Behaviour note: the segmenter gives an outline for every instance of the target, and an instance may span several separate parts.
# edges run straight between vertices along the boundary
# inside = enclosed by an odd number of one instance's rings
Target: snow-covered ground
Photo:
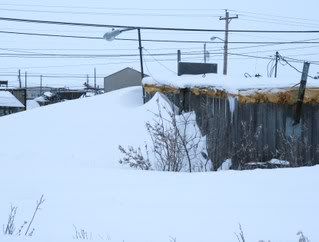
[[[121,166],[118,162],[121,156],[117,145],[141,145],[148,140],[144,123],[154,117],[148,110],[156,108],[155,99],[142,106],[141,87],[133,87],[98,96],[51,105],[0,118],[1,147],[0,152],[0,189],[1,193],[0,206],[0,225],[5,224],[8,216],[10,205],[17,205],[18,209],[15,223],[17,227],[32,216],[36,201],[43,193],[46,200],[34,221],[35,234],[29,241],[72,241],[75,234],[74,225],[79,229],[85,229],[92,240],[155,242],[169,241],[171,236],[179,242],[237,241],[234,232],[239,233],[238,224],[242,225],[247,241],[267,240],[282,242],[298,241],[296,233],[301,230],[313,241],[319,241],[318,221],[319,213],[318,203],[319,167],[289,169],[243,171],[226,171],[203,173],[172,173],[137,171]],[[19,241],[24,238],[3,236],[0,232],[0,241]]]

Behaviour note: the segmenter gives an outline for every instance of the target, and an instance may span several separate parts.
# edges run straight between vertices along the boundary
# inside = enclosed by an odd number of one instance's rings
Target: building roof
[[[129,71],[138,73],[142,73],[141,72],[134,69],[130,67],[127,67],[123,69],[116,72],[105,77],[106,78],[110,77],[114,75],[116,75],[122,72]],[[148,77],[149,76],[144,73],[144,77]]]
[[[15,107],[24,108],[24,106],[11,92],[7,91],[1,91],[0,89],[0,106],[3,107]]]
[[[244,91],[246,95],[256,92],[280,92],[283,90],[288,90],[299,85],[300,79],[295,79],[283,77],[277,78],[260,77],[260,78],[255,77],[247,78],[243,76],[233,76],[227,75],[227,76],[215,74],[197,75],[186,75],[180,76],[168,74],[163,77],[154,75],[151,77],[147,77],[142,80],[142,84],[146,85],[167,86],[175,88],[204,88],[218,90],[226,92],[232,94],[243,94]],[[318,80],[312,79],[309,78],[307,82],[307,88],[314,88],[319,89],[319,84]]]

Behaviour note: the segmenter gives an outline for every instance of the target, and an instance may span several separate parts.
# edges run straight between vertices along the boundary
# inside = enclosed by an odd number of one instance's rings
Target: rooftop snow
[[[239,91],[243,91],[253,89],[265,89],[270,90],[275,92],[276,90],[290,88],[294,86],[300,82],[300,79],[283,78],[273,78],[259,77],[261,78],[253,77],[249,78],[241,77],[227,76],[212,74],[208,74],[204,75],[188,75],[178,76],[174,75],[163,78],[154,76],[150,77],[143,78],[143,84],[162,86],[169,86],[177,88],[210,88],[222,90],[234,94],[238,94]],[[307,83],[307,87],[314,88],[319,88],[319,80],[309,79]]]
[[[8,91],[1,91],[0,89],[0,106],[3,107],[19,107],[23,108],[24,106],[13,94]]]

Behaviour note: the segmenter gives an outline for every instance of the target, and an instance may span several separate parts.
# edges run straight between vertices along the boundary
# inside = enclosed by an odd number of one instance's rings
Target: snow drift
[[[16,221],[17,227],[31,217],[37,199],[43,194],[46,200],[34,221],[35,234],[27,241],[72,241],[75,234],[73,224],[79,229],[85,229],[93,240],[126,241],[169,241],[170,236],[182,242],[237,241],[234,232],[238,232],[238,222],[242,225],[247,241],[269,240],[274,241],[297,241],[297,232],[301,230],[313,241],[319,241],[319,232],[317,228],[319,211],[318,207],[319,197],[317,190],[319,182],[319,167],[291,169],[211,172],[207,173],[172,173],[137,171],[120,166],[118,162],[120,155],[117,145],[142,145],[148,138],[145,128],[145,122],[153,118],[153,114],[147,110],[155,107],[152,102],[142,105],[141,89],[138,87],[125,89],[94,97],[47,106],[0,118],[1,147],[0,152],[0,188],[1,192],[0,209],[0,224],[6,224],[10,204],[18,206]],[[0,241],[20,241],[26,239],[14,236],[4,236],[0,233]]]

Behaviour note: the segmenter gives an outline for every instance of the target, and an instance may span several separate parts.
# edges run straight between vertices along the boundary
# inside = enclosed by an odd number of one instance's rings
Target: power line
[[[230,41],[227,43],[236,44],[255,44],[272,45],[291,44],[319,44],[319,41]],[[200,43],[201,44],[206,43],[217,44],[221,44],[225,42],[219,41],[207,41],[187,40],[177,40],[157,39],[144,39],[141,41],[145,42],[149,42],[168,43],[191,43],[196,44]],[[137,41],[137,39],[133,38],[116,38],[116,40],[127,41]],[[255,47],[259,47],[261,46],[257,46]]]
[[[99,10],[103,9],[110,10],[131,10],[150,11],[170,11],[168,12],[175,11],[221,11],[224,9],[202,8],[195,8],[197,9],[191,8],[193,9],[185,8],[135,8],[137,7],[131,8],[127,7],[123,8],[113,7],[96,7],[82,6],[56,5],[49,5],[29,4],[8,4],[0,3],[0,5],[5,6],[16,6],[35,7],[55,8],[72,9],[94,9]]]
[[[239,13],[237,14],[244,13],[248,14],[257,15],[258,17],[263,16],[271,17],[269,19],[279,18],[280,19],[293,19],[305,21],[314,22],[319,22],[318,20],[306,18],[292,17],[279,15],[269,14],[253,12],[249,11],[245,11],[239,10],[240,11],[234,10],[230,10],[237,13]]]
[[[60,53],[62,54],[52,53],[0,53],[0,56],[5,57],[23,57],[27,58],[40,57],[61,58],[110,58],[129,57],[139,57],[139,54],[66,54]],[[176,56],[176,53],[171,52],[169,53],[156,53],[150,55],[154,56]],[[186,52],[183,54],[191,56],[202,55],[202,51],[193,51],[191,52]],[[217,52],[215,53],[211,53],[214,54],[223,54],[218,52]],[[148,55],[147,53],[146,56]]]
[[[159,64],[169,71],[175,74],[177,74],[177,73],[169,68],[154,57],[154,55],[150,53],[147,49],[143,48],[149,55],[150,56]]]
[[[185,28],[163,27],[138,26],[115,25],[105,24],[88,23],[70,22],[54,21],[46,20],[24,19],[18,18],[14,18],[0,17],[0,21],[21,22],[28,23],[47,24],[60,25],[71,26],[88,27],[111,28],[137,29],[146,30],[172,31],[198,32],[222,32],[226,31],[222,29],[212,29],[190,28]],[[319,33],[319,30],[250,30],[239,29],[235,30],[229,30],[229,32],[240,33],[291,33],[298,34],[303,33],[301,34],[310,33]]]
[[[5,34],[25,35],[34,36],[51,37],[59,37],[68,38],[85,39],[101,40],[104,38],[100,37],[84,36],[67,35],[57,34],[35,33],[24,32],[6,31],[0,31],[0,33]]]
[[[139,13],[109,12],[85,12],[65,11],[44,10],[43,10],[15,9],[4,8],[0,8],[0,11],[18,12],[22,12],[43,13],[64,14],[86,15],[99,15],[103,16],[107,15],[112,16],[143,16],[164,17],[197,17],[204,18],[213,17],[217,17],[217,15],[207,14],[194,14],[190,13],[186,14],[176,13],[169,14],[157,13]]]
[[[265,56],[263,57],[261,56],[249,55],[237,53],[228,53],[229,55],[238,56],[246,57],[250,58],[261,59],[269,60],[273,58],[269,56]]]
[[[103,40],[103,37],[91,36],[67,35],[62,34],[58,34],[36,33],[26,32],[4,31],[0,31],[0,34],[4,34],[25,35],[29,36],[52,37],[56,37],[69,38],[80,39],[99,40]],[[293,44],[319,44],[319,41],[300,41],[295,41],[242,41],[230,41],[227,43],[236,44],[263,44],[255,47],[260,47],[263,45],[270,45]],[[169,43],[179,43],[198,44],[202,44],[207,43],[218,44],[223,43],[225,42],[217,41],[211,41],[189,40],[183,40],[161,39],[144,39],[141,41],[146,42]],[[116,38],[116,40],[125,41],[132,41],[136,42],[138,40],[134,38]]]

